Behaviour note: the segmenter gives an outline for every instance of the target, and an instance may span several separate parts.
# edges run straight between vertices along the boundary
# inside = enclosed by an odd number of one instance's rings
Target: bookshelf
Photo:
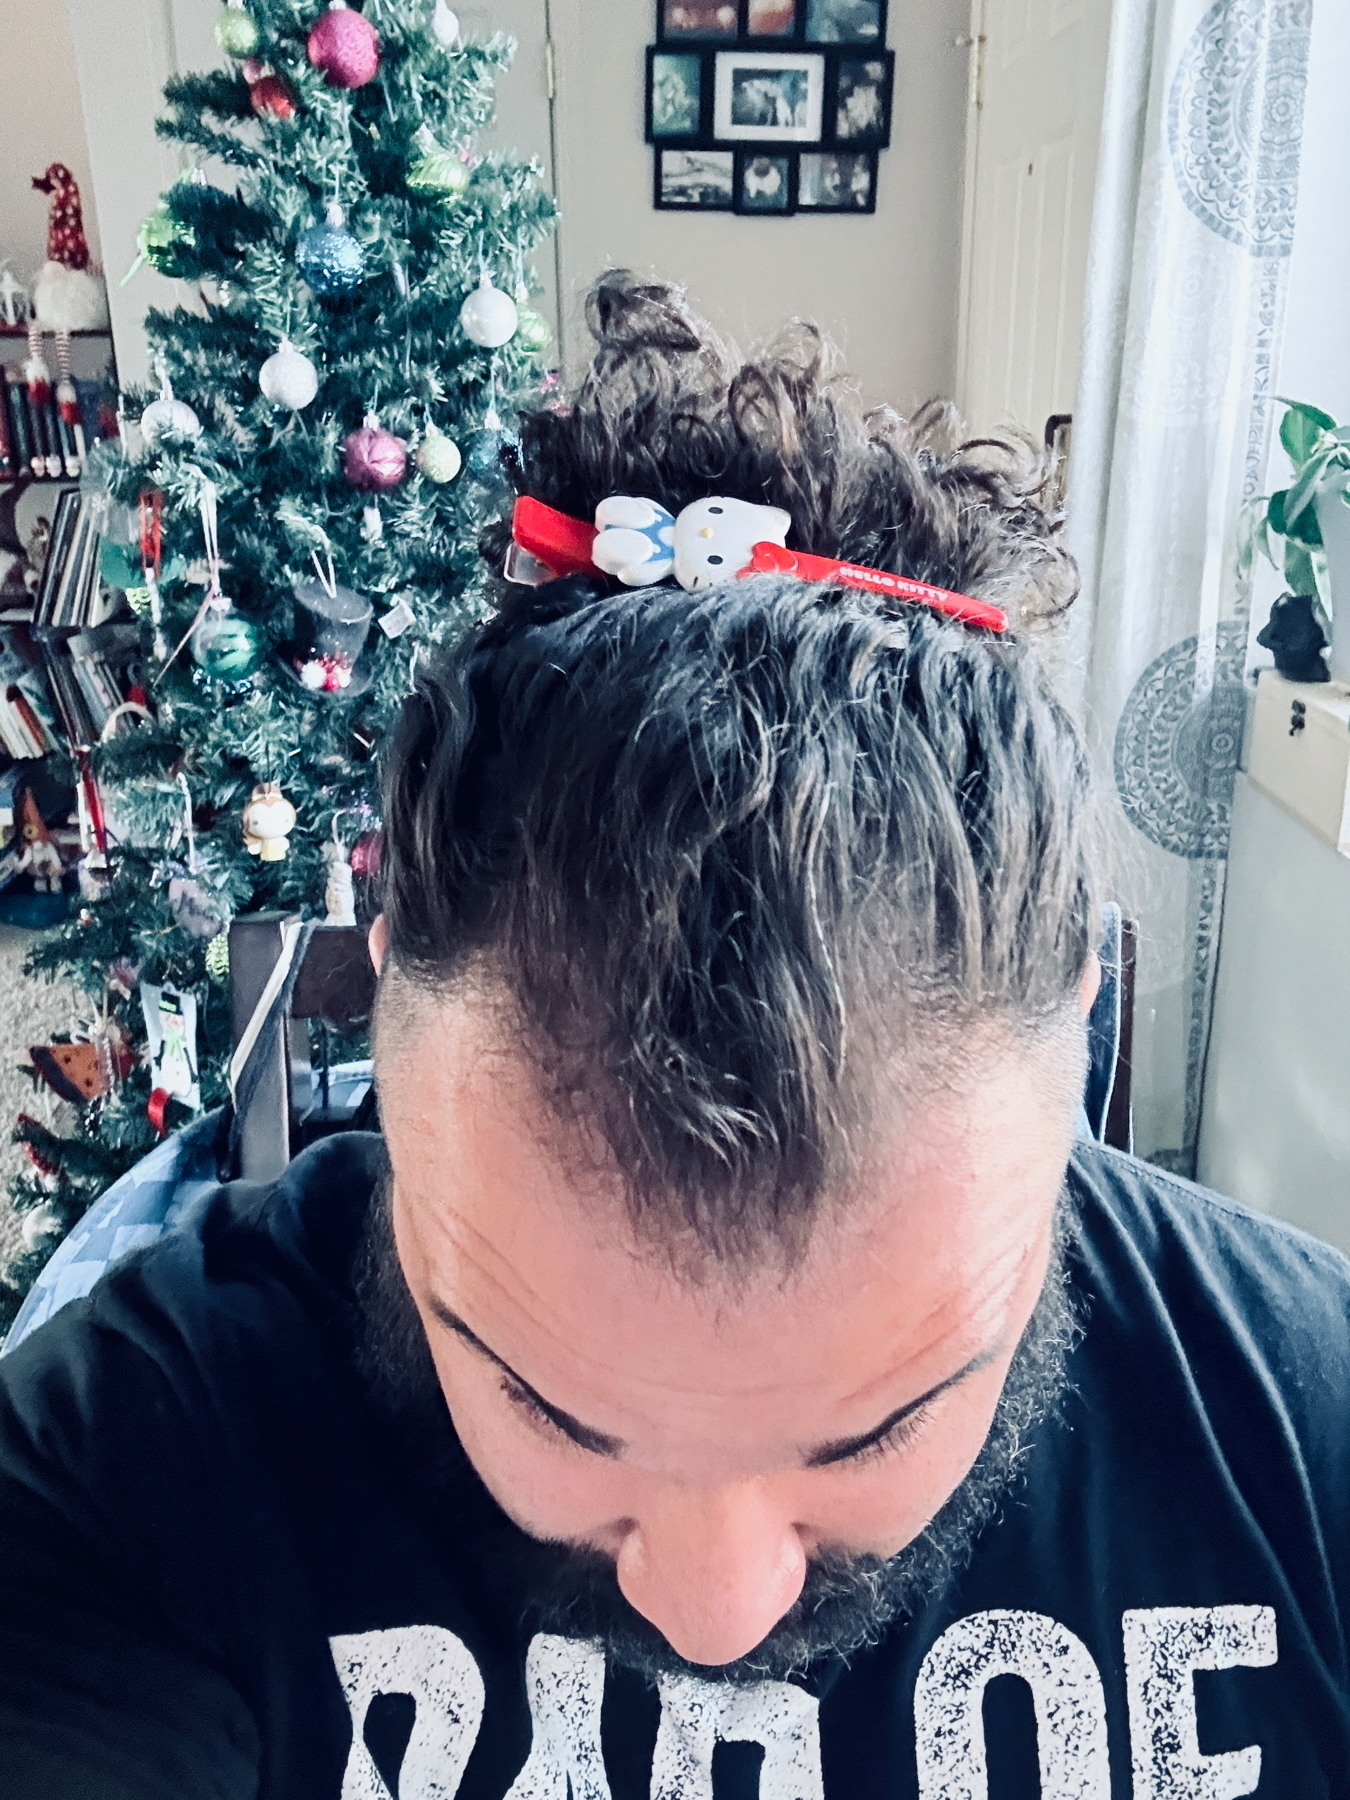
[[[71,332],[71,376],[78,396],[79,431],[62,420],[54,399],[39,410],[28,393],[22,367],[27,354],[27,325],[0,324],[0,360],[4,378],[0,396],[0,494],[33,485],[55,485],[78,479],[83,472],[80,438],[86,449],[109,430],[104,404],[108,391],[115,391],[116,373],[110,329]],[[58,379],[51,333],[44,333],[44,354],[54,382]]]

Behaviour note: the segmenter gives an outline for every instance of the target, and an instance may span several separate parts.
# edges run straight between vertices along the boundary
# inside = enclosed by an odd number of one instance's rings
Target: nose
[[[806,1555],[796,1528],[758,1484],[748,1484],[709,1492],[678,1489],[657,1496],[628,1529],[617,1557],[617,1580],[628,1602],[660,1631],[678,1655],[693,1663],[720,1666],[752,1651],[798,1599],[805,1577]]]

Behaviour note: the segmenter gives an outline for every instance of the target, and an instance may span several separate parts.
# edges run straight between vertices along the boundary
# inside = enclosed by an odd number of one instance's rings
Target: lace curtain
[[[1087,323],[1070,477],[1069,536],[1085,581],[1067,641],[1063,681],[1087,728],[1100,765],[1114,847],[1114,893],[1140,922],[1134,1081],[1137,1148],[1144,1155],[1183,1174],[1193,1170],[1223,892],[1230,803],[1245,717],[1251,593],[1233,566],[1234,522],[1243,499],[1262,490],[1271,430],[1287,276],[1294,229],[1313,0],[1115,0],[1100,171],[1089,269]]]

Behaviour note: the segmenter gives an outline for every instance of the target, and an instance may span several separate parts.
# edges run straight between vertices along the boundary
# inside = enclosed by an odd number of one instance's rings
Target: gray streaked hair
[[[503,595],[500,612],[419,677],[386,754],[383,899],[395,978],[436,991],[485,966],[508,996],[557,1108],[602,1134],[643,1237],[730,1264],[803,1246],[826,1198],[854,1175],[882,1080],[911,1084],[990,1032],[1023,1042],[1069,1020],[1096,936],[1088,771],[1083,749],[1026,638],[977,633],[918,607],[790,577],[760,576],[694,594],[577,577]],[[985,444],[939,456],[921,429],[888,414],[876,426],[817,363],[727,365],[727,355],[673,293],[628,285],[600,290],[601,350],[573,408],[526,425],[521,486],[580,513],[611,492],[643,493],[675,509],[698,489],[788,506],[799,546],[1052,611],[1066,591],[1065,559],[1028,486],[1025,446]],[[730,390],[758,397],[723,428]]]

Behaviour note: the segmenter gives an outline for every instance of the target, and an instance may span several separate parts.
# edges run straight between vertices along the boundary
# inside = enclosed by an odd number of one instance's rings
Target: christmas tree
[[[338,919],[349,909],[352,853],[369,855],[376,824],[373,753],[428,648],[478,618],[477,535],[504,505],[512,407],[544,386],[548,328],[531,307],[528,256],[555,218],[537,167],[505,155],[473,153],[513,47],[506,38],[466,42],[444,1],[231,0],[216,24],[228,68],[171,80],[159,132],[187,149],[186,170],[142,228],[140,254],[163,273],[201,286],[201,309],[148,314],[159,389],[124,396],[124,435],[93,458],[89,478],[104,581],[124,590],[139,628],[139,667],[122,673],[126,697],[93,744],[71,743],[87,829],[77,914],[35,946],[30,971],[71,983],[85,998],[85,1042],[50,1048],[82,1099],[73,1133],[59,1136],[29,1117],[18,1126],[33,1165],[12,1196],[26,1217],[25,1250],[4,1272],[0,1309],[12,1313],[53,1247],[101,1192],[192,1108],[224,1101],[230,1038],[226,925],[233,914],[278,909]],[[195,1010],[200,1092],[156,1090],[145,1047],[163,1006],[179,1015]]]

